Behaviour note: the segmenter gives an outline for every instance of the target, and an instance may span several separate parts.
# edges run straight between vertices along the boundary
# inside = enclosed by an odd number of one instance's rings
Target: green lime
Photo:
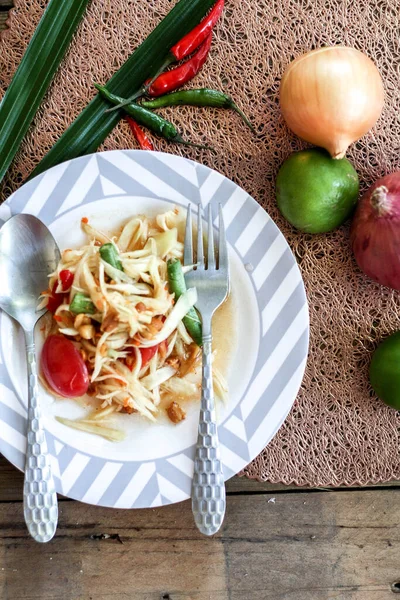
[[[279,171],[276,184],[278,206],[284,217],[295,227],[308,233],[321,233],[333,230],[342,224],[351,214],[356,204],[359,191],[359,180],[355,169],[347,159],[332,159],[325,150],[315,148],[294,153],[284,162]]]
[[[374,354],[370,366],[370,382],[375,392],[384,403],[400,411],[400,331],[393,334],[380,344]]]

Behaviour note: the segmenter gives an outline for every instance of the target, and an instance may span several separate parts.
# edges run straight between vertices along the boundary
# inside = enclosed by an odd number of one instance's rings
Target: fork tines
[[[195,268],[207,270],[224,270],[228,268],[228,259],[226,237],[224,222],[223,217],[222,205],[219,203],[219,224],[218,247],[218,264],[216,263],[214,243],[214,237],[213,216],[211,202],[208,206],[207,243],[207,264],[205,264],[204,255],[203,224],[203,219],[202,215],[203,211],[201,204],[199,202],[197,214],[197,252]],[[188,204],[184,248],[184,266],[190,265],[194,264],[193,249],[192,209],[192,204]]]

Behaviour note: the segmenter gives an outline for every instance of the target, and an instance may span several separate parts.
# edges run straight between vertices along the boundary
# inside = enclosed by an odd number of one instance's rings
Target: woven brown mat
[[[387,408],[375,398],[368,385],[368,365],[372,352],[381,338],[398,327],[400,312],[400,294],[383,288],[366,279],[358,270],[350,252],[348,225],[329,235],[312,236],[296,233],[281,217],[275,204],[274,183],[279,164],[293,151],[303,147],[302,143],[289,133],[280,115],[278,100],[279,82],[285,67],[296,55],[322,45],[344,44],[353,46],[365,52],[376,62],[384,80],[387,96],[383,115],[374,131],[352,147],[348,154],[359,173],[364,190],[379,176],[400,168],[400,88],[398,80],[399,48],[398,2],[394,0],[257,0],[227,0],[224,16],[217,28],[210,59],[192,87],[207,86],[227,91],[253,120],[258,130],[258,137],[252,136],[236,115],[230,112],[183,108],[166,111],[189,139],[199,142],[206,140],[216,148],[217,154],[170,146],[157,139],[157,148],[192,158],[220,171],[247,190],[269,213],[286,236],[299,262],[307,289],[311,315],[311,339],[309,360],[301,392],[286,422],[269,446],[244,470],[247,476],[272,481],[316,486],[377,483],[400,477],[399,444],[400,414]],[[93,81],[105,82],[171,7],[171,0],[92,0],[85,18],[28,134],[0,190],[3,200],[16,189],[67,126],[94,95]],[[40,0],[16,0],[8,31],[3,34],[0,46],[0,93],[5,92],[47,2]],[[127,125],[121,122],[101,149],[131,148],[133,144]]]

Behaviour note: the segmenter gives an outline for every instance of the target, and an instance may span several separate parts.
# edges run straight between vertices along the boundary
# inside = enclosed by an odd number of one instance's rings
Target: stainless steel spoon
[[[44,314],[45,310],[37,311],[39,294],[48,287],[48,274],[55,270],[60,257],[56,242],[46,226],[36,217],[26,214],[19,214],[9,219],[0,229],[0,307],[21,325],[25,334],[28,374],[28,413],[27,444],[24,485],[24,516],[29,532],[37,542],[46,542],[51,540],[56,531],[58,516],[57,496],[53,479],[39,404],[38,389],[38,377],[35,351],[34,330],[37,320]]]

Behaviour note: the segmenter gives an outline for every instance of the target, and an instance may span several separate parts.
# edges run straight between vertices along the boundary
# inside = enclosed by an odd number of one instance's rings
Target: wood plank
[[[334,598],[357,600],[382,600],[391,598],[390,584],[398,577],[393,549],[400,544],[398,519],[400,508],[396,503],[396,491],[390,489],[377,492],[342,492],[299,494],[283,494],[276,498],[276,503],[262,503],[263,496],[244,497],[240,504],[235,497],[233,522],[228,518],[224,535],[229,548],[227,562],[231,592],[230,600],[245,598],[256,600],[298,599],[305,600],[322,600]]]
[[[246,477],[234,477],[227,482],[227,492],[229,495],[263,493],[272,495],[289,491],[310,492],[313,488],[299,487],[292,485],[287,486],[279,483],[261,482],[251,480]],[[23,475],[4,458],[0,454],[0,502],[20,501],[21,497],[23,481]],[[400,482],[394,481],[376,486],[380,488],[387,487],[400,487]],[[373,489],[374,485],[367,488],[350,488],[353,489]],[[322,488],[330,491],[333,488]],[[340,489],[350,489],[348,488],[337,488]]]
[[[21,500],[23,481],[23,474],[12,465],[3,457],[0,454],[0,502],[4,502],[17,501]],[[227,483],[227,492],[233,494],[247,492],[260,492],[271,493],[291,489],[299,489],[295,486],[285,486],[281,484],[271,484],[267,482],[261,482],[251,481],[244,477],[235,477]]]
[[[66,501],[60,503],[60,522],[56,538],[49,544],[37,545],[27,537],[20,503],[4,503],[0,505],[0,597],[4,600],[214,600],[392,600],[391,584],[399,580],[398,559],[400,548],[400,497],[395,489],[376,492],[315,492],[308,494],[281,494],[275,503],[268,502],[269,495],[234,496],[230,498],[224,529],[211,540],[201,537],[193,525],[189,502],[159,509],[133,511],[109,510]]]
[[[320,491],[331,491],[336,489],[345,490],[367,490],[377,488],[400,488],[400,482],[395,480],[383,483],[369,485],[361,487],[356,485],[354,486],[339,486],[335,487],[331,486],[327,487],[315,488],[304,486],[297,486],[293,484],[288,485],[280,483],[262,482],[249,479],[244,476],[242,477],[233,477],[227,484],[227,488],[230,493],[256,493],[263,492],[268,493],[277,492],[275,493],[290,491],[288,490],[303,492],[307,492],[315,490]]]
[[[23,474],[12,465],[0,454],[0,502],[7,501],[17,501],[21,499],[23,480]]]

